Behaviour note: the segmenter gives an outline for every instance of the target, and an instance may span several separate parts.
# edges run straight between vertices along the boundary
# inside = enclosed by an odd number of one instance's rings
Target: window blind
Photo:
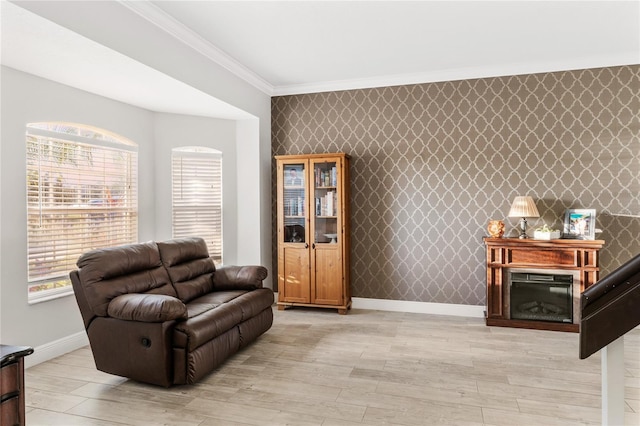
[[[173,237],[177,238],[197,236],[202,238],[206,241],[210,256],[214,259],[216,264],[222,264],[222,154],[216,150],[200,147],[186,147],[178,149],[174,149],[172,153],[172,219]]]
[[[28,274],[29,300],[35,300],[71,290],[68,276],[70,271],[76,268],[76,261],[81,254],[92,249],[131,243],[137,241],[137,156],[136,147],[90,129],[57,123],[45,125],[28,125],[26,138],[27,158],[27,206]]]

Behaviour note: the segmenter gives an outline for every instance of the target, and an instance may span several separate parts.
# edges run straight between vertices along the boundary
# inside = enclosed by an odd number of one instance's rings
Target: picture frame
[[[596,214],[596,209],[567,209],[565,212],[563,238],[573,239],[594,240],[595,238]]]
[[[304,167],[300,165],[294,164],[296,165],[286,165],[284,168],[284,178],[285,186],[290,187],[304,187]]]

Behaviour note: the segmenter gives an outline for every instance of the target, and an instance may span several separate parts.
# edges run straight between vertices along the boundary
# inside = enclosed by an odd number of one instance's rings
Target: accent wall
[[[532,195],[542,217],[529,220],[530,231],[544,223],[561,230],[566,208],[596,208],[597,238],[607,241],[599,259],[604,275],[640,252],[640,65],[604,68],[276,97],[272,98],[272,155],[312,153],[345,152],[352,156],[351,205],[351,284],[353,297],[474,305],[485,305],[486,277],[484,238],[489,219],[503,219],[507,226],[506,236],[517,236],[518,219],[506,217],[516,195]],[[277,274],[275,211],[275,161],[272,168],[273,276]]]

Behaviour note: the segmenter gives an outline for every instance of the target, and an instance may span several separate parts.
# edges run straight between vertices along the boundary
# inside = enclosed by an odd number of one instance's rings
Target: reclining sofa
[[[78,269],[71,272],[70,276],[96,365],[99,370],[142,382],[168,387],[175,384],[193,384],[216,368],[226,359],[267,331],[272,325],[274,296],[271,289],[263,288],[263,281],[267,276],[267,270],[261,266],[227,266],[216,269],[202,238],[188,238],[159,242],[149,242],[95,250],[83,254],[77,262]]]

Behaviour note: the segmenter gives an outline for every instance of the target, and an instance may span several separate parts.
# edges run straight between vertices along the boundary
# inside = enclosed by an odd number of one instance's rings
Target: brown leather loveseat
[[[149,242],[91,251],[82,255],[77,262],[78,270],[72,271],[70,275],[97,368],[102,371],[139,381],[168,387],[173,384],[192,384],[211,372],[227,358],[268,330],[272,326],[274,296],[272,290],[261,286],[268,270],[260,266],[227,266],[216,269],[203,239],[189,238],[160,242]]]

